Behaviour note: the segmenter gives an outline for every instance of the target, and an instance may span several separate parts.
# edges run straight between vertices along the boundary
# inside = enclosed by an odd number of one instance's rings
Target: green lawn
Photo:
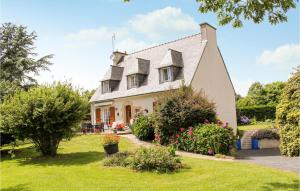
[[[263,129],[270,128],[274,128],[274,123],[268,122],[257,122],[257,124],[243,125],[238,126],[238,129],[241,130],[248,130]]]
[[[102,166],[102,160],[105,156],[101,144],[101,136],[97,135],[86,135],[73,138],[71,141],[62,143],[59,149],[59,155],[55,158],[45,158],[39,157],[30,144],[25,145],[20,148],[16,158],[12,159],[8,158],[2,158],[1,165],[1,191],[35,191],[39,190],[44,191],[69,191],[74,190],[78,191],[83,190],[89,191],[98,190],[157,190],[161,191],[166,190],[189,190],[202,190],[206,191],[213,190],[261,190],[265,191],[278,190],[298,190],[299,183],[299,176],[296,174],[244,163],[203,160],[191,158],[183,158],[183,162],[190,167],[175,173],[167,174],[160,174],[147,172],[141,173],[125,168],[115,168]],[[129,150],[133,151],[135,147],[125,139],[122,139],[120,145],[120,151]]]

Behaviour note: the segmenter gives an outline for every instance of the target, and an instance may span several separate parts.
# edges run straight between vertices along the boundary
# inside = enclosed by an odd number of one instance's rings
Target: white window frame
[[[127,75],[128,85],[128,89],[129,89],[133,88],[138,87],[138,82],[137,75],[129,75],[128,77]]]
[[[172,81],[173,77],[172,68],[170,67],[165,67],[167,68],[162,68],[161,71],[161,81],[163,82]]]
[[[110,92],[109,81],[103,81],[102,84],[103,88],[102,86],[102,92],[105,93]]]

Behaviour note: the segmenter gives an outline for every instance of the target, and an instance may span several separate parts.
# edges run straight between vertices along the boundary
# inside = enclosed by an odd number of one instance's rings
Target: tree
[[[9,87],[11,83],[11,85],[15,87],[19,87],[23,89],[27,89],[32,86],[36,84],[36,80],[31,76],[38,74],[39,71],[48,69],[48,66],[52,63],[48,60],[54,56],[52,55],[47,55],[37,59],[33,58],[38,55],[32,51],[35,49],[34,44],[35,39],[36,40],[37,36],[35,32],[28,32],[26,27],[22,25],[18,26],[11,23],[4,23],[0,28],[0,65],[1,69],[0,71],[1,93],[1,101],[3,100],[3,96],[8,94],[11,95],[15,92],[3,87]]]
[[[251,85],[248,91],[247,97],[241,98],[237,101],[237,106],[240,107],[252,106],[263,105],[271,105],[276,106],[279,102],[283,89],[284,88],[286,83],[278,81],[279,82],[268,83],[270,84],[263,85],[259,82],[256,82]]]
[[[269,23],[275,25],[281,22],[286,22],[288,18],[286,14],[288,10],[292,9],[296,7],[296,0],[196,0],[197,3],[199,3],[199,12],[202,13],[212,12],[216,14],[220,25],[225,25],[231,23],[233,27],[243,27],[242,19],[247,20],[253,21],[255,23],[261,23],[264,19],[268,19]],[[131,0],[124,0],[125,2],[129,2]]]
[[[86,103],[85,107],[86,109],[85,108],[86,114],[85,112],[84,120],[89,121],[91,120],[91,108],[90,108],[91,106],[89,102],[89,101],[95,92],[95,90],[87,90],[83,92],[82,95],[82,97],[86,100],[85,104]]]
[[[21,140],[28,139],[32,140],[37,150],[41,152],[43,156],[52,156],[56,155],[57,149],[59,144],[62,139],[70,139],[76,131],[79,126],[79,123],[85,115],[86,100],[82,98],[78,90],[74,90],[70,84],[64,84],[58,83],[51,85],[45,85],[32,88],[30,90],[17,92],[14,96],[9,99],[6,99],[0,106],[0,116],[1,114],[0,125],[1,129],[12,134],[17,138]]]
[[[281,141],[280,149],[282,154],[290,156],[299,156],[300,154],[300,96],[300,66],[298,66],[295,73],[290,77],[284,89],[282,94],[282,98],[276,109],[276,122],[279,128],[280,137]]]

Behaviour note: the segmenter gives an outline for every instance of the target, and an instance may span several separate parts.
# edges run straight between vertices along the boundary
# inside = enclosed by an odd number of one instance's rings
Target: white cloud
[[[274,66],[279,68],[282,69],[290,69],[300,64],[300,45],[291,44],[287,44],[277,48],[274,50],[266,50],[258,57],[256,61],[258,64]]]
[[[236,93],[242,95],[242,96],[246,96],[248,92],[249,87],[254,83],[254,80],[250,79],[242,80],[232,78],[234,79],[232,80],[235,88]]]
[[[106,26],[94,29],[83,29],[76,33],[67,34],[65,37],[65,39],[70,41],[72,42],[76,41],[80,42],[84,42],[90,44],[94,44],[99,42],[100,41],[112,40],[112,35],[115,34],[118,38],[122,38],[128,34],[128,32],[126,28],[116,28],[104,27]]]
[[[131,20],[129,22],[134,30],[141,33],[153,38],[157,37],[162,34],[167,35],[172,33],[198,31],[198,25],[192,17],[186,14],[184,14],[180,8],[171,7],[167,7],[162,9],[157,10],[144,14],[137,15]]]

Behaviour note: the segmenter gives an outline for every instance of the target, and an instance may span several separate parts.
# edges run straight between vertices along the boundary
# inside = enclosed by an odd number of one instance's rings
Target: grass
[[[274,127],[274,123],[268,122],[257,122],[256,124],[244,125],[242,125],[238,126],[238,129],[241,130],[250,130],[263,129],[272,128]]]
[[[269,191],[273,190],[277,191],[282,190],[298,190],[299,184],[299,176],[296,174],[250,164],[235,162],[214,161],[191,158],[183,158],[183,162],[190,167],[175,173],[165,174],[161,174],[146,172],[137,172],[127,168],[115,167],[104,167],[102,164],[105,155],[101,145],[101,136],[97,135],[84,135],[73,138],[71,141],[61,143],[58,156],[54,158],[47,158],[39,157],[30,144],[23,145],[19,148],[15,158],[3,157],[1,163],[1,191],[35,191],[39,190],[46,191],[62,191],[60,190],[72,191],[89,190],[87,191],[99,190],[103,191],[108,190],[112,190],[123,191],[128,190],[132,191],[139,190],[160,190],[158,191],[170,190],[174,191],[179,190],[203,190],[207,191],[214,190],[256,190]],[[133,151],[137,148],[125,139],[121,139],[120,148],[121,151]]]

